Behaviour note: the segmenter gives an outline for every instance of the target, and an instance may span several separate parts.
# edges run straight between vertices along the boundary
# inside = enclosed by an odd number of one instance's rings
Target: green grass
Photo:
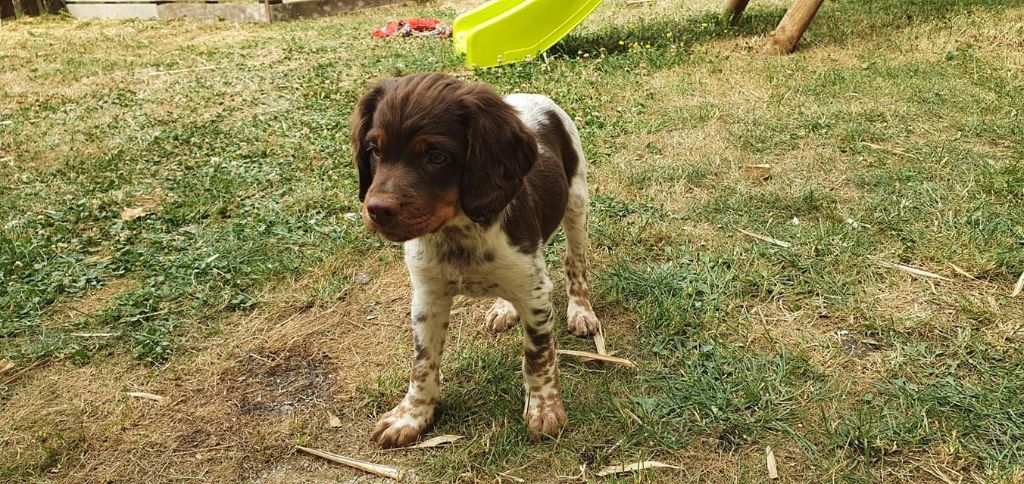
[[[412,469],[425,480],[493,480],[503,473],[539,481],[645,458],[680,464],[683,470],[643,472],[643,480],[764,480],[764,446],[775,448],[784,478],[800,482],[954,479],[1009,482],[1024,476],[1024,299],[1007,297],[1024,266],[1024,91],[1020,77],[1024,8],[1009,0],[829,0],[793,57],[764,58],[756,51],[786,5],[755,2],[739,25],[729,27],[717,15],[718,2],[660,2],[635,8],[614,0],[537,62],[478,72],[464,70],[447,43],[432,39],[374,40],[367,34],[385,18],[418,15],[452,19],[458,11],[444,2],[370,10],[326,19],[265,25],[188,22],[81,22],[54,17],[5,23],[0,51],[0,357],[34,369],[0,386],[0,405],[14,409],[51,374],[103,368],[112,361],[148,375],[146,382],[124,381],[109,394],[144,385],[198,388],[192,400],[224,394],[225,379],[190,368],[251,335],[234,332],[239,321],[327,307],[359,320],[368,301],[355,273],[401,274],[400,254],[345,216],[358,209],[347,118],[370,78],[431,70],[491,83],[499,92],[541,92],[553,98],[577,121],[591,168],[592,293],[613,351],[640,364],[638,371],[562,359],[562,383],[571,426],[558,440],[530,444],[521,420],[520,335],[487,336],[468,320],[444,361],[445,388],[433,434],[457,433],[467,440],[434,452],[363,456]],[[392,406],[405,386],[404,353],[356,367],[350,347],[315,348],[359,381],[354,390],[334,388],[347,428],[343,437],[322,426],[316,409],[269,421],[241,413],[221,418],[249,428],[275,427],[245,441],[252,453],[205,475],[223,480],[252,479],[285,465],[299,480],[352,478],[289,453],[292,442],[361,452],[374,417]],[[16,480],[68,479],[135,451],[111,437],[121,425],[139,427],[153,415],[72,413],[73,425],[50,416],[50,403],[40,402],[37,419],[11,423],[0,439],[13,453],[0,455],[0,477]],[[914,278],[878,264],[879,260],[916,266],[953,278],[951,283]],[[403,315],[408,285],[403,276],[376,304]],[[163,466],[140,457],[108,477],[127,479]],[[772,163],[775,175],[765,183],[743,176],[742,165]],[[559,235],[546,253],[556,273],[565,242]],[[739,228],[790,242],[783,248],[743,236]],[[560,346],[590,351],[592,344],[560,332]],[[130,208],[144,208],[140,217],[121,217]],[[978,279],[958,276],[950,262]]]

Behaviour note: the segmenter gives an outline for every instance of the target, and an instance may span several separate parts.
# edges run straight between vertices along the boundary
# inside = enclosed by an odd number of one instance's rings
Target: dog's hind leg
[[[485,326],[493,332],[503,332],[513,327],[517,323],[519,318],[513,305],[505,299],[497,298],[492,306],[485,315]]]

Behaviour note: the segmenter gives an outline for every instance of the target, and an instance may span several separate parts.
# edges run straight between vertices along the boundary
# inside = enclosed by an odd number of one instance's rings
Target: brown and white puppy
[[[359,175],[359,198],[364,202],[362,216],[367,228],[403,245],[413,288],[411,318],[414,337],[414,354],[408,391],[402,402],[380,419],[371,438],[386,448],[411,444],[432,422],[440,387],[439,367],[454,295],[498,297],[486,316],[486,325],[494,331],[507,330],[520,319],[524,326],[525,418],[532,438],[555,435],[567,424],[559,389],[551,300],[552,284],[544,265],[543,248],[561,223],[567,242],[565,265],[568,296],[568,327],[578,337],[596,333],[600,325],[588,299],[586,269],[588,199],[585,161],[577,129],[567,114],[548,98],[540,95],[516,94],[501,99],[485,84],[467,83],[438,73],[379,80],[359,102],[352,118],[354,155]]]

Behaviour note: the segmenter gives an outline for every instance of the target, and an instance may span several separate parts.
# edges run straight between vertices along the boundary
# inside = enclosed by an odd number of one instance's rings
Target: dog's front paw
[[[432,421],[434,407],[425,405],[416,406],[403,402],[382,416],[375,426],[371,439],[384,448],[391,448],[408,446],[415,441],[426,429]]]
[[[598,333],[600,329],[601,324],[593,310],[571,304],[567,316],[567,325],[570,332],[576,336],[581,337],[589,337]]]
[[[518,321],[518,316],[512,304],[506,300],[498,298],[494,303],[485,316],[485,326],[493,332],[503,332],[513,327]]]
[[[545,437],[555,437],[567,425],[567,416],[560,395],[556,393],[552,395],[542,395],[534,393],[530,396],[524,416],[528,429],[530,440],[537,441]]]

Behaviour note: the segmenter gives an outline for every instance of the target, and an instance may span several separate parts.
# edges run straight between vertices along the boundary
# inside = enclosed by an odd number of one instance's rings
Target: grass
[[[18,481],[176,479],[293,481],[350,480],[359,474],[291,452],[296,443],[402,467],[429,481],[553,480],[608,465],[654,458],[683,468],[640,473],[642,481],[762,481],[766,446],[773,448],[784,481],[1019,481],[1024,479],[1024,300],[1008,294],[1024,267],[1024,95],[1018,72],[1024,63],[1024,8],[1007,0],[827,1],[794,56],[764,59],[756,51],[786,8],[782,2],[755,3],[737,27],[719,20],[719,1],[660,1],[634,6],[611,0],[539,62],[477,72],[463,69],[447,43],[431,39],[376,41],[367,34],[387,18],[420,15],[450,20],[473,2],[431,2],[272,25],[238,25],[220,22],[82,22],[52,16],[5,23],[0,56],[0,359],[13,359],[17,369],[0,377],[0,479]],[[641,365],[634,371],[565,359],[560,362],[570,427],[557,441],[528,444],[522,424],[519,333],[491,336],[479,325],[489,301],[459,300],[444,361],[444,393],[433,435],[456,433],[467,438],[447,449],[383,454],[366,440],[375,418],[394,404],[405,384],[409,334],[405,326],[409,289],[399,249],[368,236],[348,214],[358,211],[346,118],[370,78],[426,70],[490,82],[501,92],[539,92],[551,96],[577,120],[591,166],[593,291],[611,349]],[[948,276],[952,283],[911,277],[876,262],[906,263]],[[764,183],[743,176],[743,164],[773,164],[774,176]],[[738,228],[789,241],[788,249],[745,237]],[[553,271],[560,262],[564,241],[558,236],[546,256]],[[592,344],[561,332],[561,347],[589,350]],[[166,395],[164,403],[127,398],[126,390]],[[328,411],[342,419],[342,429],[328,427]]]

